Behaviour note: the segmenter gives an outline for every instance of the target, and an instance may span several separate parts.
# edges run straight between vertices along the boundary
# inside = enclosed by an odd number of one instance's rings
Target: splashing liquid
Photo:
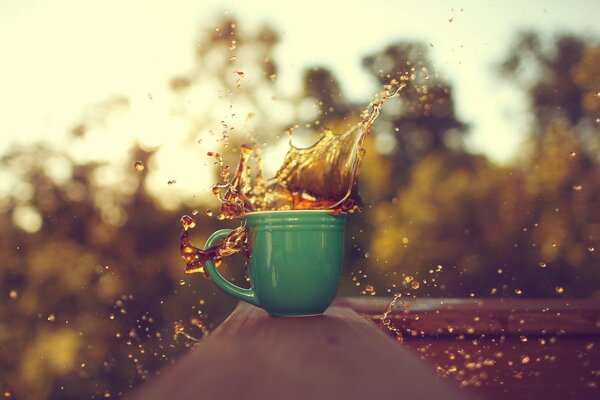
[[[196,226],[195,220],[187,215],[183,215],[180,221],[183,228],[180,238],[180,253],[186,264],[185,274],[200,273],[206,275],[204,267],[207,260],[213,259],[217,268],[221,263],[222,258],[229,256],[243,250],[247,253],[247,238],[245,226],[243,225],[235,229],[217,245],[205,250],[199,249],[191,244],[188,231]]]
[[[218,153],[210,153],[221,167],[221,176],[224,183],[213,186],[212,190],[222,204],[216,218],[220,220],[241,218],[247,212],[264,211],[307,210],[326,210],[335,215],[345,212],[352,213],[362,210],[362,201],[358,193],[357,183],[361,161],[365,154],[363,143],[382,107],[389,99],[396,96],[406,87],[406,83],[392,80],[361,114],[361,121],[344,133],[337,134],[328,129],[324,130],[320,139],[309,148],[297,148],[291,144],[283,163],[274,177],[269,179],[263,179],[259,147],[241,146],[240,159],[234,175],[230,178],[229,170],[225,171]],[[184,215],[181,219],[182,226],[180,252],[186,264],[185,273],[205,273],[204,265],[207,260],[214,259],[217,266],[221,263],[222,258],[242,251],[248,256],[248,239],[243,225],[235,229],[218,244],[205,250],[193,246],[189,239],[189,230],[195,226],[195,222],[190,216]],[[248,164],[252,156],[257,166],[255,179],[252,179],[252,172]]]

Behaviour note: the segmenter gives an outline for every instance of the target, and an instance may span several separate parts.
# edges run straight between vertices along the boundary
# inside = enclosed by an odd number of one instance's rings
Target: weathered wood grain
[[[400,298],[395,304],[388,316],[391,326],[398,328],[405,336],[432,337],[466,335],[528,335],[573,334],[600,335],[600,301],[565,299],[407,299]],[[336,304],[348,307],[367,316],[376,322],[380,320],[392,299],[388,298],[377,298],[357,297],[339,299]]]
[[[560,400],[567,399],[590,400],[600,399],[600,302],[595,300],[551,299],[410,299],[403,302],[397,301],[388,316],[388,326],[382,323],[381,319],[392,298],[363,298],[340,299],[338,303],[352,308],[369,317],[395,338],[400,332],[405,347],[412,350],[458,386],[473,388],[477,399],[494,400]]]
[[[261,309],[242,303],[218,329],[173,365],[164,370],[131,397],[136,400],[173,399],[181,400],[212,399],[407,399],[469,399],[469,393],[455,388],[436,374],[433,367],[419,359],[417,355],[392,339],[371,323],[348,308],[332,307],[322,316],[297,318],[271,318]]]

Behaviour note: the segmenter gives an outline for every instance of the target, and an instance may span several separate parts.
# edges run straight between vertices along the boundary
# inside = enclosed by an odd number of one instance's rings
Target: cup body
[[[253,291],[260,306],[273,316],[296,316],[320,314],[330,305],[336,294],[343,266],[344,234],[346,214],[333,215],[325,211],[283,211],[250,213],[244,216],[249,234],[249,247],[250,251],[249,272]]]

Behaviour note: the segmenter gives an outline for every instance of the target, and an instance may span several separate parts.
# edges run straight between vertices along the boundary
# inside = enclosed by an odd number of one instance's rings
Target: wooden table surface
[[[359,298],[339,299],[338,304],[349,307],[366,316],[394,337],[400,337],[404,346],[420,355],[424,361],[436,367],[439,373],[461,387],[474,388],[477,398],[494,400],[499,399],[524,400],[535,399],[546,400],[561,399],[600,400],[600,300],[544,299],[398,299],[390,309],[391,298]],[[383,312],[390,311],[386,319],[382,322]]]
[[[165,399],[189,400],[194,399],[287,399],[291,400],[326,399],[465,399],[465,392],[454,388],[436,374],[433,367],[423,362],[411,351],[400,345],[369,321],[347,307],[330,307],[323,316],[295,318],[270,317],[260,309],[242,302],[222,325],[173,365],[167,368],[133,395],[134,399],[144,400]]]
[[[585,300],[526,300],[426,299],[398,300],[390,307],[391,298],[340,298],[323,316],[299,318],[275,318],[256,308],[242,302],[224,323],[173,365],[164,369],[131,397],[137,400],[170,399],[431,399],[541,399],[600,399],[600,302]]]

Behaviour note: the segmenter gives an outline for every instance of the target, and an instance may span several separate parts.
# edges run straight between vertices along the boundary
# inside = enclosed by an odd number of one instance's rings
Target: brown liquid
[[[331,214],[350,213],[362,210],[362,202],[358,193],[357,182],[361,161],[365,154],[362,145],[381,109],[385,102],[399,93],[407,85],[392,81],[361,115],[362,120],[346,132],[339,135],[325,128],[321,137],[313,146],[306,148],[297,148],[292,145],[275,177],[265,180],[262,175],[259,149],[242,145],[240,159],[234,175],[230,180],[229,168],[223,166],[222,159],[218,153],[210,153],[221,167],[222,184],[215,185],[212,190],[222,203],[218,216],[219,220],[241,218],[245,213],[258,211],[309,210],[329,210]],[[218,267],[222,258],[243,251],[248,254],[246,228],[242,226],[235,229],[218,244],[205,250],[194,247],[189,240],[188,229],[195,227],[195,221],[186,215],[181,218],[182,227],[180,252],[186,264],[185,273],[205,273],[204,267],[206,260],[213,259]],[[254,157],[257,167],[256,175],[254,181],[248,164],[250,157]]]

